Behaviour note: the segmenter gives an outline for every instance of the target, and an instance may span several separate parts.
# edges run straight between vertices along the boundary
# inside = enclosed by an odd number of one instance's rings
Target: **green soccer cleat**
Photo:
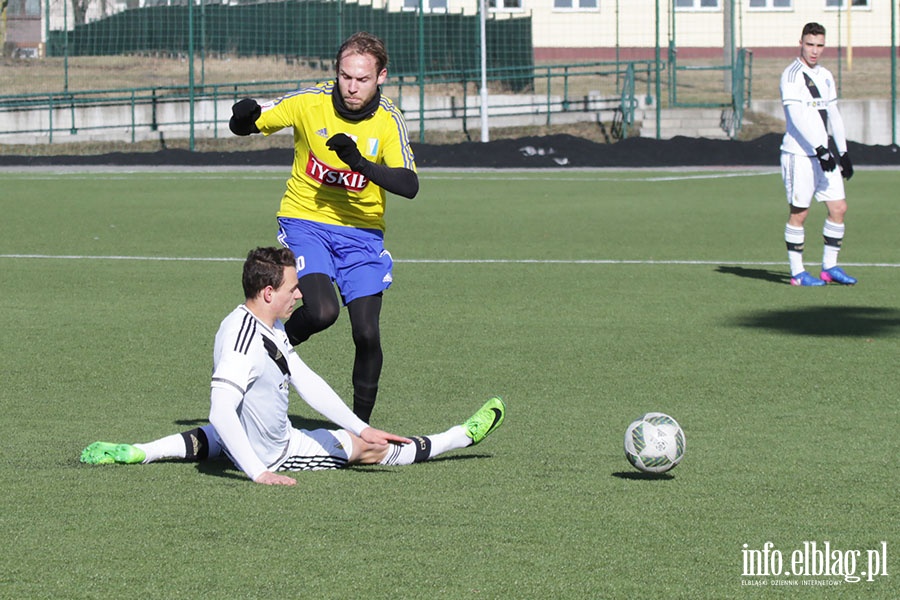
[[[94,465],[120,463],[121,464],[135,464],[143,462],[146,457],[145,452],[132,445],[126,444],[119,444],[100,442],[96,442],[91,444],[83,450],[80,458],[81,462]]]
[[[500,397],[493,397],[486,402],[482,407],[463,424],[466,430],[466,435],[473,440],[473,445],[480,443],[486,437],[501,425],[505,416],[505,405]]]

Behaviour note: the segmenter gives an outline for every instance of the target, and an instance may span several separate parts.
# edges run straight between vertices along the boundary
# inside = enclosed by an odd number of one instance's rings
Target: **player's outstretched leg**
[[[487,401],[478,411],[462,424],[454,426],[442,433],[425,436],[410,436],[414,443],[402,445],[391,444],[387,451],[382,450],[380,455],[375,455],[371,461],[364,459],[360,461],[364,464],[407,465],[432,459],[446,452],[471,446],[480,442],[500,426],[505,418],[505,405],[498,396]]]
[[[119,463],[122,464],[135,464],[143,462],[146,457],[145,452],[134,446],[129,444],[120,444],[101,442],[100,441],[91,444],[83,450],[80,458],[81,462],[94,465]]]
[[[85,448],[81,455],[81,461],[90,464],[106,464],[119,463],[124,464],[149,463],[161,460],[184,460],[194,462],[217,457],[222,453],[222,444],[213,426],[209,424],[201,427],[168,436],[146,443],[123,444],[96,442]]]
[[[501,425],[505,416],[505,405],[500,397],[492,397],[473,415],[464,423],[467,436],[472,439],[472,445],[478,444]]]

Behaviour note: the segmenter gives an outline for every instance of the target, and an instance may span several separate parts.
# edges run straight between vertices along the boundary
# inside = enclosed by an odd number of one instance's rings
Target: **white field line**
[[[568,177],[561,174],[545,174],[537,175],[533,170],[529,176],[522,172],[510,173],[481,171],[445,173],[419,173],[420,179],[427,181],[483,181],[488,182],[525,181],[580,182],[631,182],[635,183],[648,182],[652,183],[691,180],[722,179],[741,177],[768,176],[780,174],[779,170],[745,170],[733,172],[699,173],[695,170],[682,173],[645,177],[633,176],[611,175],[612,170],[580,171],[584,176],[572,176],[573,171],[568,171]],[[266,173],[222,173],[216,174],[193,171],[182,173],[165,173],[154,172],[149,175],[154,179],[160,181],[179,180],[221,181],[226,178],[232,181],[283,181],[285,176],[285,168],[278,172]],[[59,172],[24,173],[20,172],[4,175],[2,179],[17,179],[29,181],[49,181],[61,178],[100,181],[124,181],[147,173],[140,171],[129,171],[81,173]],[[646,169],[650,171],[659,171],[662,169]]]
[[[770,262],[765,261],[703,260],[652,260],[630,259],[416,259],[412,259],[395,259],[394,262],[416,264],[524,264],[547,265],[675,265],[698,266],[725,265],[748,266],[783,266],[786,261]],[[0,254],[0,259],[34,259],[99,261],[110,260],[173,262],[241,262],[246,259],[235,257],[164,257],[108,255],[61,255],[39,254]],[[900,268],[900,263],[863,263],[843,262],[843,266],[861,267]]]
[[[717,166],[657,167],[602,167],[552,168],[518,168],[498,169],[435,167],[418,169],[418,174],[422,180],[505,181],[562,181],[662,182],[695,179],[716,179],[780,175],[779,167],[745,166]],[[51,180],[61,178],[100,180],[126,180],[135,175],[143,175],[159,180],[177,180],[187,178],[201,180],[268,180],[283,181],[290,171],[290,165],[274,166],[191,166],[187,167],[153,166],[80,165],[76,166],[16,166],[0,167],[0,179]],[[898,171],[897,166],[858,166],[856,171]],[[640,173],[666,173],[662,175],[642,177]]]
[[[574,170],[526,171],[531,174],[541,172],[541,176],[526,176],[524,171],[509,170],[502,172],[487,170],[463,170],[457,169],[419,174],[428,179],[440,180],[531,181],[535,180],[570,181],[664,182],[694,179],[714,179],[778,174],[778,170],[745,168],[730,172],[714,167],[671,169],[585,169],[578,171],[586,177],[559,177],[559,173],[570,173]],[[399,263],[451,264],[579,264],[592,265],[708,265],[771,266],[783,265],[783,262],[665,260],[614,259],[395,259]],[[163,257],[15,254],[0,254],[0,259],[111,260],[206,262],[235,262],[245,260],[241,258],[213,257]],[[131,174],[147,172],[142,168],[135,169],[108,167],[95,167],[97,171],[90,173],[75,173],[65,170],[36,173],[17,172],[10,175],[30,180],[55,179],[60,175],[111,180],[128,179]],[[672,175],[650,177],[590,176],[606,172],[638,172],[643,171],[671,171]],[[283,169],[279,167],[277,172],[265,172],[252,174],[248,171],[232,177],[237,179],[258,180],[283,179]],[[219,173],[197,174],[200,169],[194,168],[187,172],[191,179],[207,179],[222,180],[222,171],[235,170],[229,167],[215,168]],[[846,266],[895,268],[900,266],[894,263],[841,263]],[[165,174],[155,171],[152,176],[156,179],[182,179],[186,173],[176,171]]]
[[[732,172],[706,173],[695,173],[675,174],[662,176],[638,177],[609,176],[581,177],[541,176],[517,176],[505,175],[492,177],[485,173],[478,173],[454,175],[427,175],[422,179],[431,180],[451,180],[470,181],[474,180],[489,181],[539,181],[594,182],[598,181],[613,182],[664,182],[689,180],[722,179],[740,177],[765,176],[780,174],[780,171],[768,169],[768,170]],[[650,172],[654,169],[646,169]]]

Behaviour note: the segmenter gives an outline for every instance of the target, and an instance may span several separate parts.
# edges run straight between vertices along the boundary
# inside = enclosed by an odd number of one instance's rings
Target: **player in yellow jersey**
[[[386,191],[411,199],[417,194],[419,186],[414,157],[403,115],[390,100],[382,96],[380,87],[387,78],[388,55],[381,39],[362,31],[349,37],[341,46],[336,56],[336,80],[299,90],[261,105],[251,98],[235,103],[229,128],[237,135],[270,134],[291,126],[295,148],[293,169],[278,211],[279,241],[295,253],[303,304],[284,325],[291,343],[297,345],[336,322],[340,306],[335,283],[350,317],[355,353],[353,371],[354,413],[368,423],[375,402],[383,360],[380,338],[380,319],[383,291],[392,284],[392,258],[383,245]]]

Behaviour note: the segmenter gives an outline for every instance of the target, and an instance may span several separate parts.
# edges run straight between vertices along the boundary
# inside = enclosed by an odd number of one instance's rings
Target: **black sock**
[[[369,422],[375,404],[383,361],[383,355],[380,340],[379,318],[382,302],[382,294],[355,299],[347,305],[350,318],[355,350],[352,378],[354,393],[353,410],[363,421]]]

